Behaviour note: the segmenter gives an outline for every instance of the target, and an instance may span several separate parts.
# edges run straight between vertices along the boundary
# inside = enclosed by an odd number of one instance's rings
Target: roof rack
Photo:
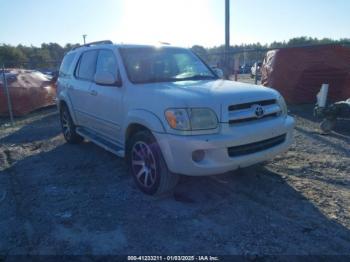
[[[159,41],[159,44],[164,45],[171,45],[171,43],[167,42]]]
[[[105,40],[101,41],[92,42],[82,45],[80,45],[76,47],[72,48],[72,50],[73,50],[83,47],[88,47],[98,45],[109,44],[113,44],[113,42],[109,40]]]

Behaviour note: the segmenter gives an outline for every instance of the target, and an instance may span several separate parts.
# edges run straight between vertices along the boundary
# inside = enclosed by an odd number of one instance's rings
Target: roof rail
[[[109,40],[105,40],[101,41],[92,42],[82,45],[80,45],[76,47],[72,48],[72,50],[73,50],[83,47],[88,47],[96,45],[109,44],[113,44],[113,42]]]
[[[159,44],[164,45],[171,45],[171,43],[167,42],[159,41]]]

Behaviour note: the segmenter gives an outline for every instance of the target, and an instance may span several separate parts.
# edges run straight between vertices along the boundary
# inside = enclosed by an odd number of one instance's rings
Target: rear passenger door
[[[118,142],[122,114],[121,116],[123,88],[117,86],[117,83],[110,85],[103,85],[92,83],[90,90],[90,101],[93,106],[94,122],[94,129],[103,136],[114,142]],[[108,49],[103,49],[99,51],[97,59],[96,71],[104,71],[112,73],[115,77],[119,75],[119,69],[117,59],[113,51]]]
[[[59,70],[59,76],[57,81],[58,93],[60,93],[60,91],[67,88],[72,77],[72,73],[71,67],[73,66],[73,62],[75,58],[76,54],[77,53],[72,53],[66,55],[63,60]]]
[[[69,96],[71,100],[74,112],[78,123],[77,124],[84,127],[93,128],[94,117],[92,113],[95,107],[90,101],[91,94],[90,93],[90,89],[93,82],[96,68],[96,63],[98,52],[97,50],[90,50],[92,51],[87,51],[81,54],[80,58],[74,73],[74,79],[68,88]]]

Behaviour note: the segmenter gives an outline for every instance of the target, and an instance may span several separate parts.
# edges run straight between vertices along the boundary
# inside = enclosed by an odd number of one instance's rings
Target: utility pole
[[[229,77],[230,72],[229,63],[229,59],[230,41],[230,0],[225,0],[225,78],[228,79]]]
[[[85,34],[84,33],[83,38],[84,46],[86,43],[86,39],[87,35]]]

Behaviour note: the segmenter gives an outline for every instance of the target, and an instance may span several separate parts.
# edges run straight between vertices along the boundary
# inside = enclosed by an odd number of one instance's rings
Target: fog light
[[[205,151],[203,150],[197,150],[192,153],[192,158],[194,162],[200,162],[204,159],[205,155]]]

